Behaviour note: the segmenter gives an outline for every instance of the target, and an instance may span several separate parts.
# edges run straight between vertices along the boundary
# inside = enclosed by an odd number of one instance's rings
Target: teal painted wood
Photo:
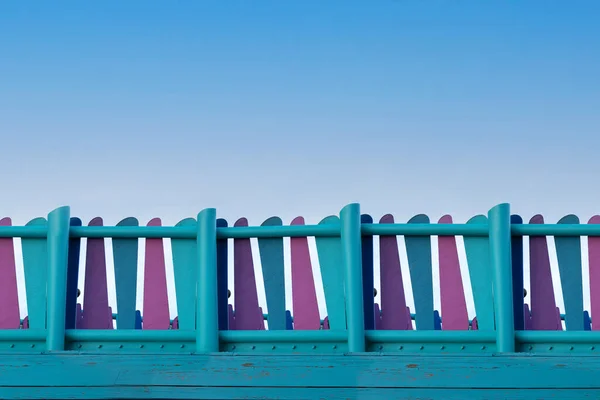
[[[490,263],[489,239],[484,237],[463,237],[472,290],[477,318],[477,329],[482,330],[495,330],[494,306],[494,302],[492,290],[492,280],[493,276]],[[479,215],[472,218],[466,223],[471,224],[487,224],[487,217],[483,215]]]
[[[495,305],[496,327],[496,345],[498,353],[511,353],[515,351],[515,338],[514,319],[512,299],[512,272],[510,211],[510,206],[507,204],[501,204],[491,209],[488,213],[489,225],[490,260],[493,272],[493,288],[496,296],[494,304]]]
[[[408,261],[416,315],[415,322],[417,330],[434,330],[434,301],[433,290],[431,236],[419,236],[405,235],[405,242]],[[408,222],[410,224],[430,224],[429,216],[422,214],[412,217]]]
[[[581,262],[581,240],[579,236],[573,237],[555,237],[555,241],[560,277],[565,309],[565,324],[567,330],[584,330],[583,310],[582,260]],[[567,215],[558,222],[560,224],[568,224],[572,225],[579,224],[579,218],[574,215]]]
[[[197,217],[198,267],[198,279],[197,292],[202,295],[197,295],[197,328],[195,333],[196,349],[196,353],[207,353],[219,351],[218,299],[217,245],[216,241],[217,237],[216,233],[217,229],[216,209],[212,208],[201,210]]]
[[[28,313],[28,325],[29,329],[46,329],[46,296],[47,274],[48,265],[47,260],[48,255],[46,238],[22,238],[23,263]],[[27,223],[26,227],[40,227],[47,228],[47,221],[43,218],[37,218]]]
[[[17,286],[16,269],[13,238],[0,238],[0,329],[20,329],[20,318]],[[0,220],[0,226],[11,226],[11,218],[4,218]]]
[[[563,399],[567,400],[584,399],[596,399],[600,397],[600,389],[479,389],[415,388],[356,388],[352,387],[338,388],[276,388],[264,387],[239,389],[230,387],[215,388],[193,387],[177,387],[174,391],[173,387],[140,386],[136,387],[104,387],[96,388],[82,387],[6,388],[0,389],[0,396],[7,400],[37,399],[44,400],[55,399],[59,400],[68,399],[156,399],[231,400],[264,399],[291,400],[304,400],[308,399],[333,400],[343,399],[350,400],[412,400],[416,399],[437,400],[476,400],[480,399],[497,400]]]
[[[69,232],[70,226],[70,207],[61,207],[48,214],[48,240],[47,238],[48,269],[47,290],[45,294],[47,297],[47,314],[46,347],[47,352],[64,351],[65,339],[66,311],[67,285]]]
[[[114,271],[115,275],[116,297],[118,314],[117,321],[117,329],[136,329],[136,306],[137,286],[138,264],[138,252],[139,240],[134,238],[117,238],[112,239]],[[128,217],[119,222],[116,226],[129,227],[136,227],[140,224],[137,219],[132,217]]]
[[[196,326],[196,300],[197,276],[198,267],[197,264],[197,241],[194,239],[171,239],[174,274],[177,303],[178,329],[189,330],[194,330]],[[192,218],[188,218],[179,222],[176,226],[197,226],[196,220]]]
[[[156,362],[156,355],[113,354],[109,355],[15,355],[4,355],[0,362],[0,387],[122,387],[156,386],[171,387],[174,392],[179,388],[192,387],[235,387],[242,391],[250,387],[294,388],[298,387],[327,388],[354,387],[371,388],[406,388],[487,389],[491,388],[550,389],[600,388],[597,376],[600,360],[597,356],[558,358],[553,356],[509,355],[498,357],[483,357],[479,355],[453,357],[446,355],[358,355],[272,355],[160,355],[160,362]]]
[[[340,212],[341,230],[342,258],[344,269],[345,280],[344,284],[345,288],[345,301],[348,337],[348,351],[351,353],[357,353],[364,352],[366,348],[364,314],[363,305],[362,256],[361,250],[362,246],[361,239],[361,220],[360,205],[356,203],[345,206]]]
[[[342,252],[342,247],[340,238],[334,237],[318,237],[315,239],[317,249],[322,279],[327,311],[329,326],[331,330],[346,330],[346,316],[344,286],[345,279],[343,267]],[[340,219],[336,216],[331,216],[321,220],[320,225],[340,225]]]
[[[268,313],[268,324],[269,330],[286,330],[285,286],[284,267],[284,253],[283,238],[259,238],[258,243],[262,268],[263,277]],[[262,226],[282,226],[282,220],[278,217],[272,217],[263,222]]]

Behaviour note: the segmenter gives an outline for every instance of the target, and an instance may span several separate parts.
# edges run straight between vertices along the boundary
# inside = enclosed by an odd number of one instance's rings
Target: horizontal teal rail
[[[192,239],[196,238],[196,226],[170,227],[140,226],[139,227],[121,226],[74,226],[69,228],[69,237],[74,238],[155,238]],[[487,224],[361,224],[361,236],[390,235],[435,236],[488,236],[489,228]],[[340,237],[340,224],[329,224],[327,225],[277,226],[233,227],[217,228],[217,239],[298,237]],[[511,236],[600,236],[600,225],[588,224],[515,224],[511,226]],[[47,236],[48,228],[37,226],[1,226],[0,231],[0,238],[18,237],[23,238],[43,238]]]

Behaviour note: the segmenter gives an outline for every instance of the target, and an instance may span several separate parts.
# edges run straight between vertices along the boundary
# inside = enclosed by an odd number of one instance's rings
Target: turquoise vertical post
[[[217,249],[216,224],[216,210],[211,208],[203,210],[198,214],[197,223],[198,274],[197,289],[196,344],[196,352],[200,353],[219,352],[218,312]]]
[[[361,238],[361,221],[360,208],[359,204],[350,204],[343,208],[340,213],[341,227],[341,237],[343,257],[343,262],[345,270],[346,304],[348,339],[348,344],[349,352],[365,352],[365,334],[363,304],[362,263]]]
[[[511,235],[510,208],[509,204],[500,204],[490,210],[488,214],[489,222],[490,259],[493,272],[493,283],[495,302],[496,338],[497,351],[500,353],[510,353],[515,351],[514,319],[513,300],[511,252]]]
[[[48,259],[47,304],[47,332],[46,345],[47,351],[60,351],[64,350],[66,307],[67,283],[68,253],[70,217],[70,207],[61,207],[51,212],[48,216],[48,228],[47,237]]]

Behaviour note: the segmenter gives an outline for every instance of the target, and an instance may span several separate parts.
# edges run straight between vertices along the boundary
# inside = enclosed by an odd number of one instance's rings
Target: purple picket
[[[76,308],[76,329],[82,329],[83,327],[83,318],[82,305],[79,303],[77,303]]]
[[[532,321],[530,309],[528,304],[524,304],[524,322],[525,330],[531,330],[533,329],[532,325]]]
[[[83,312],[86,314],[82,324],[83,329],[107,329],[108,301],[107,278],[104,238],[88,238],[87,242],[84,291]],[[89,226],[103,226],[103,220],[99,216],[90,221]]]
[[[401,270],[397,238],[394,234],[393,236],[380,236],[379,240],[380,252],[380,274],[382,319],[381,324],[381,330],[406,330],[408,325],[406,314],[406,303]],[[394,219],[392,215],[387,214],[380,219],[379,224],[394,224]]]
[[[325,317],[323,321],[323,330],[328,330],[330,329],[329,318],[327,317]]]
[[[557,307],[556,306],[555,318],[556,316],[557,326],[557,330],[563,330],[562,322],[561,317],[561,313],[559,308]]]
[[[228,306],[228,326],[229,330],[235,330],[235,316],[234,312],[233,307],[230,303]]]
[[[455,236],[438,236],[439,267],[442,327],[443,330],[469,330],[469,322],[459,261]],[[439,224],[452,224],[452,216],[446,215],[439,220]]]
[[[556,305],[551,272],[547,240],[545,236],[530,236],[529,241],[530,264],[531,310],[531,330],[558,330],[556,318]],[[531,224],[543,224],[545,219],[540,215],[536,215],[528,222]]]
[[[14,248],[13,238],[0,238],[0,329],[19,329],[21,324],[18,297]],[[11,218],[4,218],[0,220],[0,226],[11,226]]]
[[[238,330],[260,330],[261,325],[264,327],[258,320],[259,307],[251,244],[250,239],[234,239],[234,279],[235,301],[235,316],[236,322],[234,327]],[[248,227],[248,222],[246,218],[240,218],[234,225],[234,227]]]
[[[471,329],[474,330],[478,330],[478,324],[477,319],[478,318],[474,317],[471,324]]]
[[[413,330],[413,327],[411,315],[411,311],[409,307],[406,307],[407,323],[407,330]]]
[[[29,320],[27,316],[23,319],[22,328],[23,329],[29,329]]]
[[[320,330],[320,318],[312,267],[307,237],[295,237],[290,239],[291,253],[292,287],[292,293],[294,324],[294,330]],[[291,223],[292,226],[305,224],[304,217],[297,217]]]
[[[591,310],[592,330],[600,330],[600,323],[594,325],[594,321],[600,321],[600,237],[594,236],[588,236],[589,267],[590,297],[591,297]],[[596,215],[589,220],[588,224],[600,224],[600,216]]]
[[[257,317],[258,321],[259,330],[265,330],[265,325],[264,316],[263,312],[262,307],[259,307],[259,312]]]
[[[375,303],[374,305],[375,325],[375,330],[380,330],[381,328],[381,313],[380,309],[379,304]]]
[[[156,239],[146,239],[145,254],[144,283],[143,308],[143,330],[168,330],[170,327],[170,319],[166,279],[165,262],[163,239]],[[146,226],[161,226],[161,220],[158,218],[154,218]]]
[[[110,307],[108,307],[108,311],[107,326],[108,329],[114,329],[114,326],[112,316],[112,308]]]
[[[178,322],[178,317],[175,317],[172,323],[171,327],[174,331],[175,330],[179,329]]]

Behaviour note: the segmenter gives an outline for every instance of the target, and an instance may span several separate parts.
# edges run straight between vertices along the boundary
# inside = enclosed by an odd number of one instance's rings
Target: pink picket
[[[21,324],[20,320],[19,303],[17,285],[15,259],[13,238],[0,238],[0,329],[19,329]],[[0,226],[11,226],[11,218],[4,218],[0,220]]]
[[[145,256],[144,282],[143,309],[143,329],[152,330],[168,330],[170,327],[170,319],[167,288],[163,239],[146,239]],[[161,226],[161,219],[155,218],[148,223],[148,226]]]

